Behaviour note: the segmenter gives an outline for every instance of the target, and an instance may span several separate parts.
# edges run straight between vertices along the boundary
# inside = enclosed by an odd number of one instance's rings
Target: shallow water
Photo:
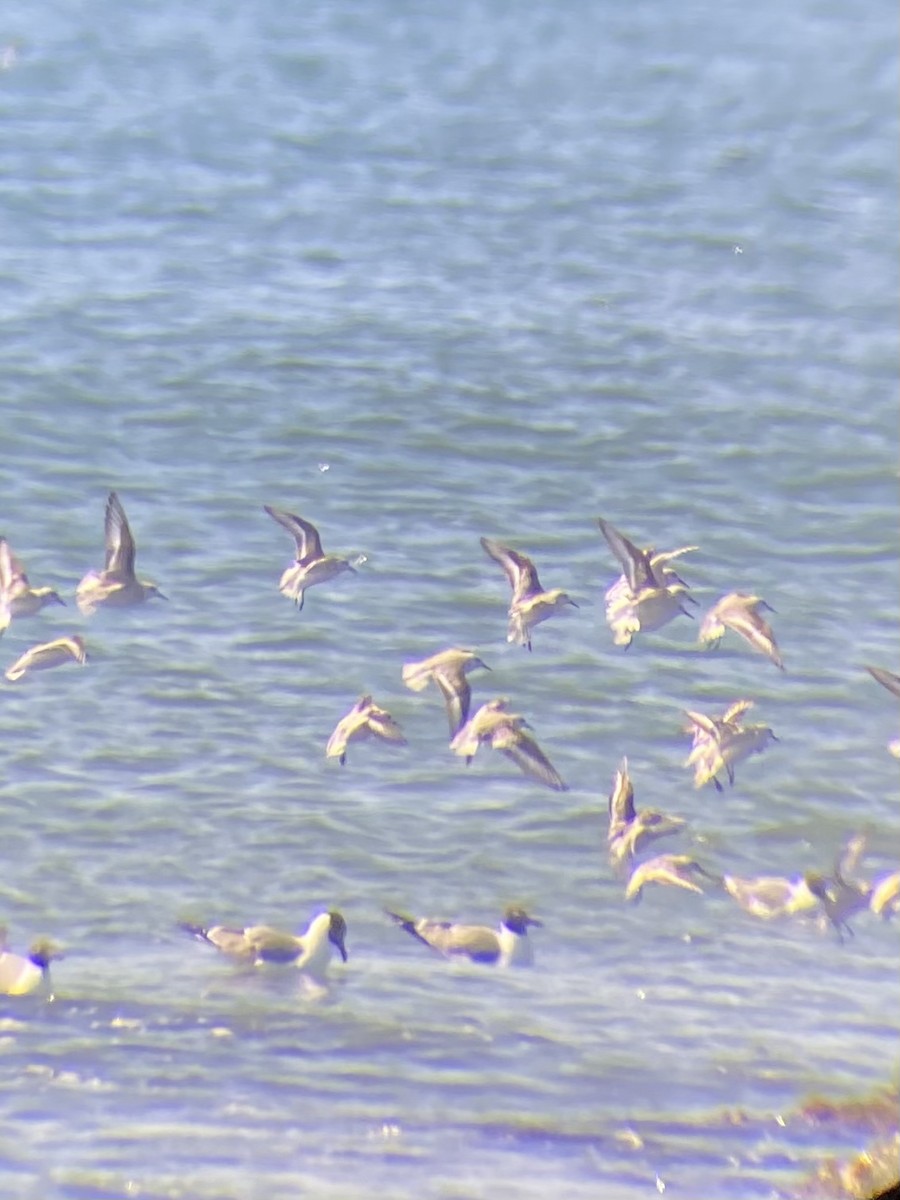
[[[895,666],[897,601],[895,43],[892,10],[807,2],[794,9],[587,5],[461,6],[194,4],[48,6],[41,20],[16,0],[3,11],[2,127],[3,532],[37,583],[61,587],[71,605],[13,625],[0,644],[3,670],[28,646],[69,631],[85,635],[92,663],[4,686],[4,847],[0,907],[17,946],[46,930],[68,948],[54,972],[55,1002],[23,997],[0,1005],[0,1186],[7,1197],[524,1197],[769,1196],[785,1192],[821,1151],[857,1148],[856,1135],[778,1125],[806,1094],[856,1095],[897,1078],[897,928],[861,916],[844,945],[808,926],[759,924],[720,899],[652,889],[631,909],[605,859],[606,797],[617,762],[627,753],[638,802],[685,815],[691,834],[667,844],[734,873],[787,873],[828,864],[849,832],[869,834],[868,874],[892,869],[900,852],[896,764],[886,751],[899,711],[862,665]],[[601,513],[642,544],[700,546],[683,569],[703,607],[730,589],[756,590],[773,604],[785,675],[734,638],[703,655],[687,619],[618,650],[603,620],[602,592],[618,572],[595,524]],[[509,694],[571,787],[557,796],[485,753],[467,770],[448,751],[441,698],[402,687],[400,665],[452,644],[476,646],[493,671],[472,677],[476,700]],[[347,915],[350,957],[324,1001],[305,998],[294,979],[239,972],[176,929],[179,918],[301,925],[323,904]],[[386,922],[384,906],[490,922],[511,899],[541,915],[534,970],[499,974],[436,961]],[[782,743],[743,765],[726,795],[691,788],[680,710],[716,711],[747,695]],[[137,538],[140,569],[170,600],[85,620],[71,604],[76,580],[101,563],[103,503],[118,488]],[[566,586],[581,607],[537,628],[532,655],[505,644],[507,583],[477,543],[487,534],[531,553],[547,586]],[[328,551],[366,557],[357,574],[312,590],[301,615],[275,590],[291,541],[261,510],[267,502],[313,519]],[[352,746],[345,769],[323,758],[328,733],[363,690],[402,722],[410,747]]]

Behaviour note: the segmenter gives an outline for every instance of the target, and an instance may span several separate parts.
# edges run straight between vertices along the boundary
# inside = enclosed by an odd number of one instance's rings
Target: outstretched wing
[[[295,540],[297,551],[296,555],[297,561],[301,563],[322,557],[323,553],[320,539],[317,529],[309,522],[296,515],[279,510],[266,505],[264,509],[270,516],[290,533]]]
[[[104,570],[109,575],[123,580],[134,576],[135,544],[124,509],[116,493],[111,491],[108,498],[105,514],[105,545],[106,553]]]
[[[507,737],[506,730],[493,738],[493,746],[513,761],[526,774],[554,790],[562,792],[569,790],[566,785],[548,758],[539,747],[534,739],[520,730],[509,729]]]
[[[603,518],[598,518],[598,525],[611,550],[621,565],[630,590],[634,596],[643,588],[649,586],[657,586],[652,568],[650,555],[639,548]]]
[[[483,537],[479,540],[486,553],[502,567],[512,588],[514,601],[541,592],[542,589],[534,563],[526,556],[492,539]]]

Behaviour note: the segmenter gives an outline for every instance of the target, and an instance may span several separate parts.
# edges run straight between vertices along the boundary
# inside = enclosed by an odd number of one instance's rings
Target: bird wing
[[[296,961],[305,948],[302,938],[265,926],[251,928],[244,931],[247,944],[258,962],[287,964]]]
[[[14,554],[5,538],[0,538],[0,595],[9,598],[29,588],[29,584],[27,576],[21,563]]]
[[[721,732],[719,724],[713,719],[704,714],[695,711],[685,710],[685,714],[691,724],[685,732],[694,732],[695,744],[699,735],[706,735],[718,742]]]
[[[517,765],[523,772],[554,790],[562,792],[569,789],[549,760],[539,747],[535,740],[521,730],[508,727],[503,727],[492,736],[492,745]]]
[[[435,673],[425,660],[421,662],[407,663],[401,668],[401,677],[404,684],[412,690],[417,692],[425,689]]]
[[[399,725],[387,711],[376,706],[374,706],[367,711],[366,720],[367,727],[374,735],[392,743],[406,745],[406,739]]]
[[[464,956],[475,962],[489,964],[495,963],[500,956],[501,946],[496,932],[488,927],[454,924],[447,928],[440,947],[443,953],[449,956]]]
[[[639,548],[607,521],[598,517],[598,525],[612,552],[621,565],[631,592],[634,596],[645,586],[658,586],[651,565],[650,556]]]
[[[623,758],[614,778],[613,788],[609,795],[608,809],[609,821],[609,836],[613,837],[634,821],[636,814],[634,802],[634,793],[627,767],[627,758]]]
[[[468,720],[471,698],[471,688],[463,671],[459,669],[453,670],[446,669],[436,671],[433,677],[444,698],[450,726],[451,741]]]
[[[296,558],[299,563],[314,560],[323,556],[322,546],[317,529],[309,522],[295,515],[265,505],[264,510],[294,537],[296,544]]]
[[[859,834],[851,837],[837,855],[834,866],[834,874],[836,879],[841,882],[846,882],[855,874],[865,855],[867,847],[867,839],[865,835]]]
[[[104,569],[108,575],[124,579],[134,577],[135,544],[125,512],[116,493],[110,492],[105,511],[105,545],[106,553]]]
[[[430,948],[439,949],[432,940],[431,929],[446,929],[450,927],[450,923],[437,922],[426,919],[419,919],[400,913],[385,909],[385,913],[408,934]]]
[[[480,542],[486,553],[502,567],[512,588],[514,601],[539,593],[543,590],[533,563],[528,557],[492,539],[481,537]]]
[[[181,927],[201,940],[205,941],[224,953],[236,957],[247,958],[255,956],[245,936],[246,930],[219,926],[209,927],[198,926],[182,923]]]
[[[721,719],[722,724],[727,725],[734,725],[740,717],[754,706],[754,702],[749,700],[739,700],[734,703],[723,715]]]
[[[870,666],[866,666],[866,670],[871,674],[873,678],[894,695],[900,697],[900,676],[883,668]]]
[[[722,621],[734,631],[741,636],[754,648],[766,656],[780,669],[784,670],[784,665],[771,626],[756,610],[748,608],[737,608],[722,614]]]

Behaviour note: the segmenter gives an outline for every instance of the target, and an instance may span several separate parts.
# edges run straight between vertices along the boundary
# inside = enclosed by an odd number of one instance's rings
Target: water
[[[652,889],[631,909],[605,860],[605,800],[617,761],[627,753],[639,801],[689,818],[688,848],[719,870],[784,873],[827,864],[850,831],[869,834],[871,875],[897,864],[896,704],[861,668],[896,665],[896,71],[893,9],[806,0],[798,6],[522,5],[254,4],[44,5],[41,17],[16,0],[4,8],[2,232],[2,528],[35,582],[60,586],[71,605],[13,625],[0,646],[3,668],[32,643],[80,631],[93,661],[4,689],[2,913],[18,946],[45,930],[65,943],[52,1005],[31,997],[2,1004],[0,1187],[9,1198],[526,1197],[768,1196],[788,1190],[822,1151],[858,1149],[862,1134],[805,1131],[789,1114],[812,1091],[840,1099],[896,1080],[897,931],[863,916],[845,945],[802,925],[765,927],[718,899]],[[603,623],[602,593],[617,572],[594,522],[601,513],[643,544],[701,546],[684,567],[702,605],[737,587],[770,599],[786,675],[733,639],[703,656],[685,619],[620,651]],[[441,699],[402,688],[400,664],[452,644],[476,646],[493,671],[473,678],[476,699],[509,694],[572,789],[560,796],[528,782],[504,758],[481,755],[468,771],[448,753]],[[299,996],[295,980],[243,975],[174,928],[180,918],[301,925],[323,904],[347,915],[350,959],[324,1002]],[[384,906],[485,921],[514,899],[542,916],[533,971],[496,974],[435,961],[382,917]],[[722,796],[691,788],[679,726],[684,706],[714,712],[745,694],[782,739]],[[138,566],[171,600],[85,620],[70,603],[75,582],[101,560],[103,503],[118,488],[138,541]],[[567,587],[582,607],[537,629],[533,655],[505,644],[506,581],[477,545],[487,534],[533,554],[545,585]],[[366,558],[358,573],[312,591],[300,616],[275,590],[291,542],[261,509],[268,502],[315,520],[327,550]],[[323,759],[329,731],[362,690],[392,709],[410,747],[352,746],[346,769]]]

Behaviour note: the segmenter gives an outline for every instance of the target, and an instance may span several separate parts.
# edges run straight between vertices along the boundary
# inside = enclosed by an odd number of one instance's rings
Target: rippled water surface
[[[17,947],[44,931],[64,942],[53,1003],[31,996],[0,1004],[0,1191],[11,1198],[547,1197],[764,1197],[787,1193],[820,1152],[858,1149],[858,1139],[778,1123],[810,1093],[849,1097],[897,1080],[897,928],[862,915],[844,944],[808,925],[757,923],[722,898],[652,888],[631,908],[605,858],[606,792],[626,753],[639,802],[686,816],[690,832],[668,846],[740,875],[826,867],[850,832],[869,835],[866,875],[890,870],[900,854],[895,702],[862,668],[897,663],[896,45],[893,6],[659,4],[233,4],[10,3],[0,22],[2,423],[1,527],[36,582],[60,587],[70,604],[13,624],[0,645],[2,669],[32,644],[70,631],[84,634],[92,662],[4,686],[0,912]],[[595,525],[601,513],[643,544],[700,546],[683,568],[702,606],[735,588],[767,597],[788,670],[782,675],[735,638],[703,655],[685,618],[621,651],[604,625],[602,594],[618,571]],[[476,700],[509,695],[571,787],[556,795],[484,751],[467,770],[448,750],[440,696],[403,688],[400,665],[449,645],[475,646],[493,671],[472,676]],[[301,927],[323,905],[346,914],[350,958],[325,999],[301,994],[296,978],[241,972],[175,928],[179,918]],[[541,915],[534,970],[501,973],[442,962],[388,924],[383,907],[490,922],[512,900]],[[733,791],[694,790],[684,766],[683,708],[716,712],[745,695],[782,741],[740,768]],[[71,602],[75,582],[102,559],[103,504],[118,489],[138,540],[138,567],[170,600],[84,619]],[[477,542],[488,534],[532,554],[546,586],[565,586],[581,606],[537,628],[533,654],[505,644],[507,583]],[[358,572],[311,591],[299,615],[275,588],[292,546],[262,504],[298,511],[318,525],[326,549],[362,559]],[[410,746],[354,745],[343,769],[323,756],[333,724],[365,690],[394,713]]]

